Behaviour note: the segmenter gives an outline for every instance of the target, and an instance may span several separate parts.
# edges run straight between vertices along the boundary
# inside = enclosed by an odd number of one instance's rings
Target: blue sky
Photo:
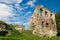
[[[31,15],[33,14],[34,10],[35,9],[37,5],[42,5],[42,6],[47,8],[56,13],[59,11],[60,11],[60,0],[0,0],[0,20],[1,20],[7,23],[11,24],[15,24],[24,25],[26,29],[28,28]]]

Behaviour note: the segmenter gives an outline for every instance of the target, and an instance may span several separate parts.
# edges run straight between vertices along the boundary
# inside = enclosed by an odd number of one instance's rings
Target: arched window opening
[[[43,28],[43,24],[44,22],[42,20],[42,30]]]
[[[54,22],[51,18],[51,23],[54,24]]]
[[[52,24],[54,24],[53,21]]]
[[[41,11],[43,11],[41,7],[40,10]]]
[[[42,11],[43,11],[41,7],[40,9],[40,16],[42,16]]]
[[[34,31],[35,27],[34,23],[32,23],[32,25],[33,24],[32,28],[33,28]]]
[[[45,24],[48,25],[48,23]]]
[[[50,14],[50,18],[52,15],[53,14]]]
[[[42,20],[42,26],[44,22]]]
[[[47,15],[47,11],[45,11],[45,15]]]
[[[46,23],[46,27],[48,27],[48,25],[50,24]]]

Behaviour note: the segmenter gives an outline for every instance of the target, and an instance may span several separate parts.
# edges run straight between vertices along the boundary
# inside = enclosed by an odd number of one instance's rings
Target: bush
[[[0,35],[3,36],[4,36],[9,32],[7,31],[0,31]]]

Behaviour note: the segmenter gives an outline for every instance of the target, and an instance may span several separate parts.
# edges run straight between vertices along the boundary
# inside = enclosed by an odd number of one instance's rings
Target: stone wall
[[[14,28],[18,31],[22,31],[25,30],[23,25],[19,25],[21,26],[16,27]]]
[[[57,32],[56,26],[55,15],[53,12],[46,8],[42,7],[38,5],[35,10],[33,14],[30,19],[30,26],[29,30],[32,30],[34,35],[42,36],[45,37],[49,37],[56,36]]]

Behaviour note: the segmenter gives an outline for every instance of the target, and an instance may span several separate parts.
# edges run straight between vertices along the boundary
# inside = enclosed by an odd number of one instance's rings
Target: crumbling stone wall
[[[46,8],[39,6],[37,6],[35,10],[33,15],[31,16],[30,21],[30,26],[29,30],[32,30],[34,35],[42,36],[45,37],[49,37],[56,36],[57,32],[56,26],[55,15],[54,13]]]
[[[22,31],[25,30],[23,25],[18,25],[20,26],[14,28],[18,31]]]

